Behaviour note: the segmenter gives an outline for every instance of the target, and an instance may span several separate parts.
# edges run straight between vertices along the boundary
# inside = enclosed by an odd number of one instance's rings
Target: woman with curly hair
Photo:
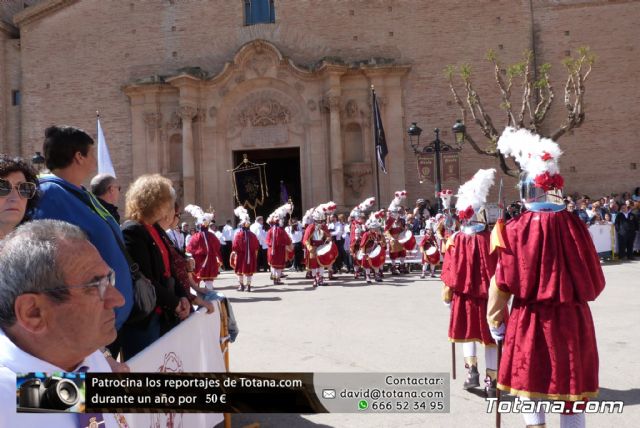
[[[122,330],[122,347],[125,360],[130,358],[148,346],[189,315],[190,307],[184,288],[177,283],[172,267],[170,251],[163,237],[164,231],[157,223],[169,214],[173,216],[176,196],[170,180],[158,174],[150,174],[139,177],[129,188],[126,195],[125,222],[122,226],[125,245],[133,261],[138,264],[140,271],[154,285],[157,300],[155,310],[142,319],[129,318]]]
[[[20,158],[12,158],[4,154],[0,154],[0,239],[4,238],[20,224],[30,219],[29,215],[31,211],[35,206],[37,202],[38,190],[38,179],[35,171],[30,165]]]

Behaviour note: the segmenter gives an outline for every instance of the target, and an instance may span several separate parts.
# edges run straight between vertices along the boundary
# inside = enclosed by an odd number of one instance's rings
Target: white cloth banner
[[[588,227],[589,232],[592,238],[595,248],[598,253],[608,252],[612,252],[612,233],[613,225],[605,225],[595,224]]]
[[[193,314],[187,319],[127,362],[132,372],[226,372],[224,360],[220,347],[220,302],[214,301],[215,310],[214,314],[207,314],[204,309]],[[178,427],[203,427],[212,428],[223,420],[223,414],[206,413],[202,414],[186,413],[177,413],[163,414],[125,414],[129,428],[151,428],[171,426]]]
[[[116,177],[115,171],[111,160],[108,148],[106,141],[100,122],[99,117],[97,120],[98,148],[98,174],[108,174],[114,177]]]

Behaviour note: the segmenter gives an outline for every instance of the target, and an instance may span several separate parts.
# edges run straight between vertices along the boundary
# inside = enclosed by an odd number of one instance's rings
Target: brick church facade
[[[640,145],[637,125],[640,61],[634,54],[640,37],[640,0],[496,0],[465,1],[373,0],[316,1],[296,0],[116,0],[3,1],[0,8],[0,151],[30,158],[41,147],[44,129],[52,123],[80,126],[95,136],[95,110],[99,110],[115,168],[123,185],[144,173],[159,172],[171,178],[186,201],[217,208],[220,218],[230,218],[234,204],[230,171],[246,153],[252,161],[266,162],[272,198],[280,190],[273,184],[282,179],[300,209],[330,200],[347,209],[376,192],[370,88],[373,84],[379,97],[389,150],[387,160],[388,174],[379,176],[383,205],[387,205],[394,190],[407,189],[410,203],[418,197],[433,199],[433,183],[419,181],[416,161],[405,131],[414,120],[424,129],[422,141],[432,140],[432,128],[440,127],[442,140],[453,143],[451,126],[460,117],[442,70],[449,64],[471,64],[477,89],[499,127],[503,127],[499,94],[486,53],[492,47],[506,64],[518,61],[525,49],[533,50],[535,64],[550,63],[556,97],[543,131],[550,132],[564,120],[563,92],[566,76],[561,60],[587,45],[598,57],[585,89],[586,123],[558,141],[565,152],[560,165],[566,181],[566,191],[586,193],[593,197],[640,187]],[[459,155],[460,171],[442,184],[454,190],[479,168],[499,167],[494,158],[479,155],[466,146]],[[514,179],[504,178],[507,198],[515,199]],[[465,125],[476,141],[482,141],[481,132],[473,123]]]

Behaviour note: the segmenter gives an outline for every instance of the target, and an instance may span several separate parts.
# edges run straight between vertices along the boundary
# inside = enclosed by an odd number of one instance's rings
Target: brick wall
[[[490,64],[484,59],[487,49],[494,48],[506,63],[518,60],[522,51],[532,47],[532,25],[530,1],[521,0],[437,1],[276,0],[276,24],[244,27],[242,1],[214,0],[169,0],[119,1],[81,0],[41,19],[21,25],[22,90],[23,94],[21,142],[25,154],[40,148],[43,128],[52,123],[75,124],[95,135],[95,110],[99,108],[114,162],[124,182],[131,179],[131,124],[128,100],[120,88],[133,80],[155,74],[169,74],[184,66],[199,66],[215,75],[244,43],[257,38],[269,40],[298,64],[311,65],[324,56],[338,57],[348,62],[382,56],[413,65],[404,85],[405,127],[415,120],[424,129],[423,138],[431,138],[434,126],[443,129],[442,139],[452,141],[451,126],[460,115],[452,100],[442,69],[448,64],[470,63],[476,75],[476,88],[498,124],[499,99]],[[637,87],[632,76],[640,67],[640,61],[633,56],[632,40],[640,40],[638,1],[535,1],[534,18],[538,62],[552,62],[556,102],[548,121],[558,125],[562,119],[563,58],[565,51],[589,44],[600,58],[587,86],[587,119],[584,126],[560,141],[566,153],[561,165],[569,188],[595,194],[612,189],[628,189],[640,184],[640,174],[628,168],[632,162],[640,163],[637,147],[638,132],[630,116],[637,111]],[[432,195],[432,186],[418,184],[415,159],[407,146],[405,171],[391,171],[404,175],[411,198]],[[462,181],[470,177],[480,167],[498,167],[492,158],[478,156],[469,147],[462,152]],[[482,142],[480,131],[469,123],[466,127],[477,140]],[[515,197],[511,179],[505,183],[509,198]],[[606,173],[613,167],[621,173]],[[458,183],[444,183],[449,187],[457,187]],[[572,165],[577,172],[568,173]]]

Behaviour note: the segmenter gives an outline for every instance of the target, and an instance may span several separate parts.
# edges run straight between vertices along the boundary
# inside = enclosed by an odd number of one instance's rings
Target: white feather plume
[[[406,198],[407,193],[405,189],[400,191],[396,191],[394,195],[394,199],[391,202],[388,209],[391,210],[399,207]]]
[[[204,212],[199,206],[191,204],[188,204],[184,209],[184,211],[188,212],[191,216],[197,219],[205,217],[204,216]]]
[[[289,202],[279,207],[270,214],[268,219],[267,220],[268,224],[269,223],[273,222],[276,217],[281,220],[284,220],[286,216],[292,212],[292,206]]]
[[[369,197],[358,205],[358,207],[361,211],[365,211],[370,208],[374,206],[375,202],[375,197]]]
[[[311,224],[313,221],[313,220],[312,216],[315,209],[315,207],[308,209],[305,213],[302,219],[302,224],[305,225]]]
[[[350,217],[358,217],[362,214],[363,214],[369,209],[373,207],[375,203],[375,198],[373,197],[369,197],[356,206],[350,213]]]
[[[476,213],[484,204],[485,206],[487,196],[492,185],[493,185],[496,171],[495,169],[479,169],[474,175],[471,180],[468,181],[459,188],[457,196],[456,209],[459,211],[463,211],[471,206]]]
[[[234,211],[235,215],[239,218],[241,222],[250,222],[250,217],[246,209],[242,206],[238,206]]]
[[[497,148],[503,155],[513,157],[523,170],[532,178],[547,172],[552,176],[559,173],[558,160],[562,153],[557,143],[550,139],[532,133],[528,130],[523,128],[517,129],[510,127],[506,127],[498,142]]]

